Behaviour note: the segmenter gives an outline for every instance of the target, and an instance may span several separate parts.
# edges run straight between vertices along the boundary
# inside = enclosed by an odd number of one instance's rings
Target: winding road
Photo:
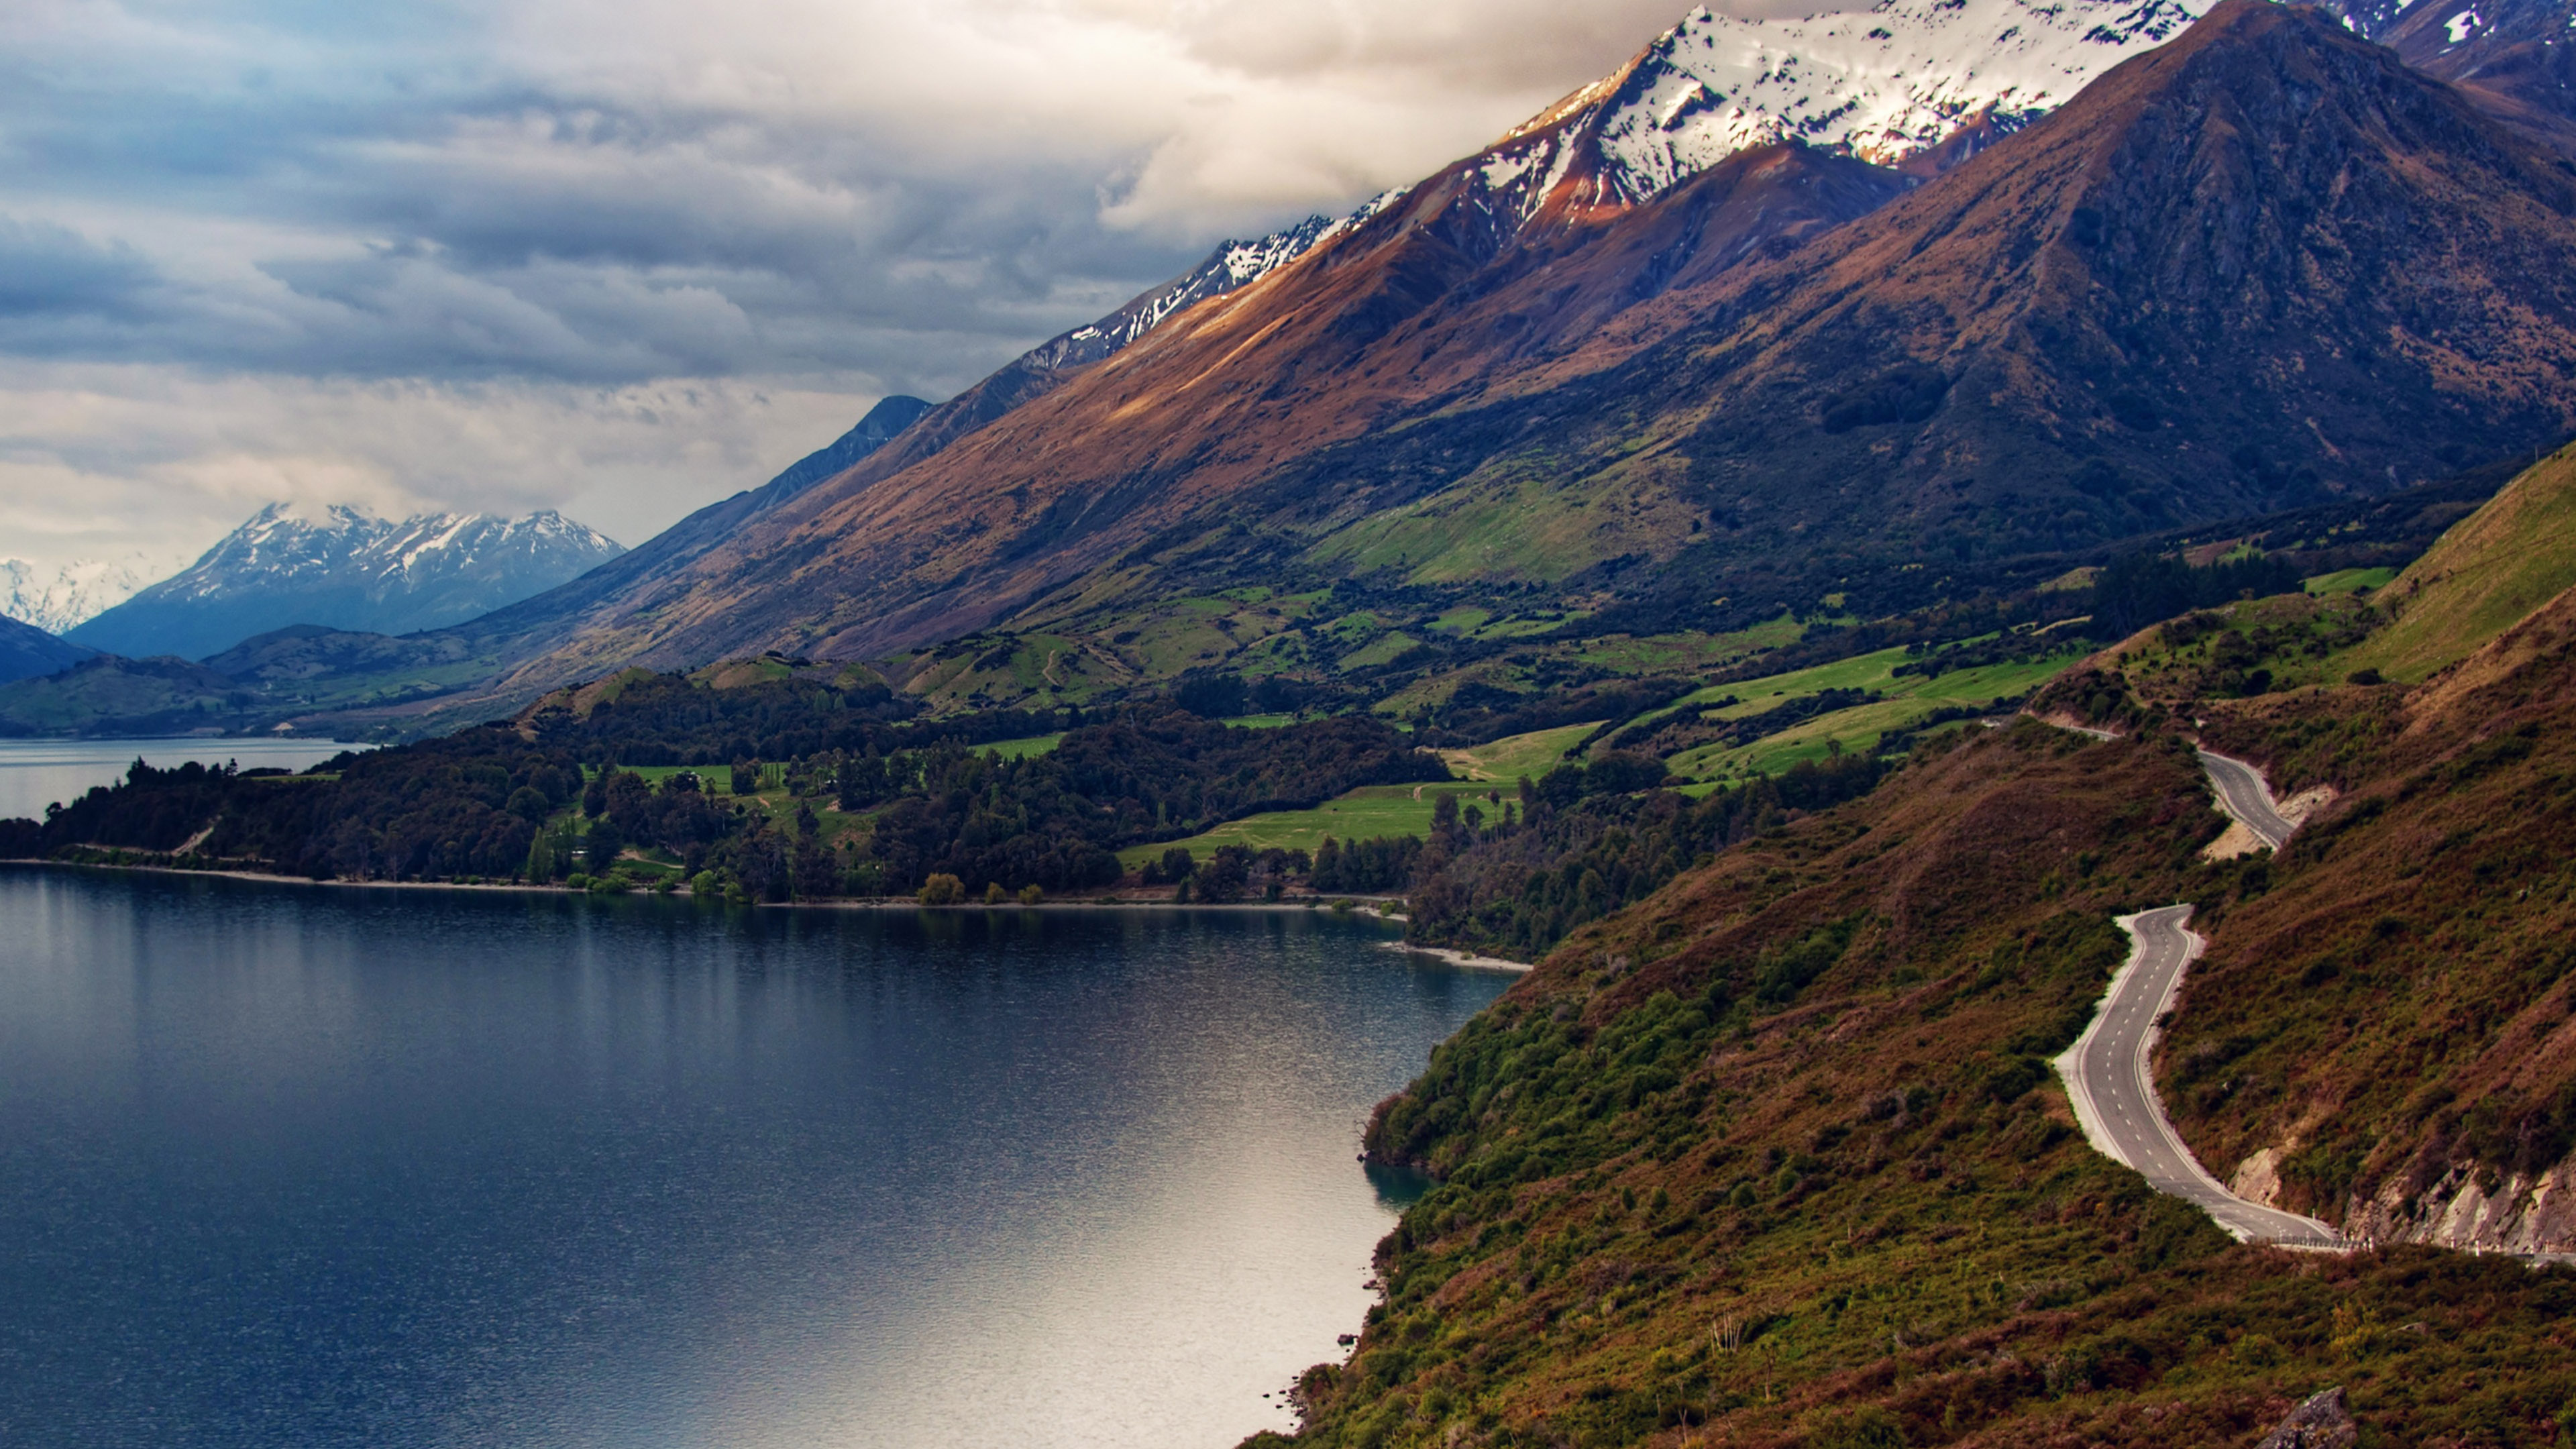
[[[2332,1228],[2317,1220],[2259,1205],[2233,1195],[2199,1164],[2171,1125],[2155,1091],[2150,1066],[2159,1021],[2175,996],[2188,963],[2198,956],[2204,941],[2184,926],[2194,907],[2176,904],[2119,919],[2134,941],[2131,956],[2115,977],[2101,1009],[2079,1040],[2055,1061],[2089,1142],[2100,1152],[2140,1172],[2158,1190],[2197,1205],[2238,1240],[2263,1240],[2290,1246],[2337,1249],[2348,1246]]]
[[[2258,769],[2250,763],[2202,749],[2197,753],[2223,812],[2252,831],[2265,845],[2278,853],[2286,844],[2296,826],[2281,815]]]
[[[2326,1223],[2237,1197],[2208,1173],[2174,1129],[2155,1090],[2151,1062],[2161,1019],[2173,1002],[2188,964],[2198,957],[2206,942],[2185,927],[2194,907],[2179,903],[2119,918],[2118,923],[2132,938],[2132,950],[2083,1035],[2054,1062],[2089,1143],[2105,1155],[2140,1172],[2159,1191],[2194,1204],[2239,1241],[2265,1241],[2292,1247],[2340,1251],[2353,1246]],[[2285,845],[2296,826],[2281,816],[2258,768],[2246,762],[2202,749],[2197,753],[2221,809],[2277,852]],[[2103,740],[2115,737],[2108,731],[2061,725]]]

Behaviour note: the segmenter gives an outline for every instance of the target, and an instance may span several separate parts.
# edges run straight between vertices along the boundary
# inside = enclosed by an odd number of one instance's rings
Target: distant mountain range
[[[129,561],[77,560],[49,569],[18,558],[0,558],[0,614],[53,634],[63,633],[132,596],[151,582],[152,567],[139,557]]]
[[[548,514],[520,521],[513,542],[494,546],[488,520],[426,528],[421,519],[392,524],[339,510],[317,525],[270,508],[212,551],[190,573],[155,589],[180,597],[137,601],[160,612],[135,626],[130,648],[97,658],[90,650],[28,628],[21,639],[0,638],[0,683],[28,681],[0,702],[0,734],[153,734],[202,729],[265,729],[280,721],[336,710],[400,710],[486,682],[509,663],[495,642],[511,639],[508,608],[471,624],[393,636],[405,620],[397,616],[374,628],[311,620],[381,609],[373,600],[348,598],[371,588],[400,597],[404,581],[421,586],[412,601],[448,609],[476,607],[470,589],[437,590],[441,578],[473,572],[468,559],[505,561],[548,538],[589,533]],[[574,609],[586,595],[612,592],[640,573],[683,566],[749,521],[862,460],[921,416],[931,405],[900,394],[883,399],[843,437],[792,464],[767,483],[704,508],[631,552],[590,533],[594,545],[562,550],[547,571],[578,570],[582,554],[607,553],[606,561],[547,592],[555,609]],[[174,639],[197,645],[218,634],[228,643],[193,663],[168,657]],[[387,567],[421,547],[405,569]],[[528,593],[523,576],[509,588]]]
[[[176,576],[156,583],[68,632],[73,643],[131,657],[203,658],[259,634],[296,624],[397,635],[463,622],[566,581],[625,551],[613,541],[548,509],[517,518],[435,512],[392,521],[339,505],[309,517],[279,503],[263,509]]]

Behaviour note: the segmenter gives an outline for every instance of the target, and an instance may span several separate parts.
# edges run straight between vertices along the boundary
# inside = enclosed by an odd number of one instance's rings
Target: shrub
[[[1023,887],[1018,894],[1018,899],[1023,906],[1037,906],[1044,901],[1044,892],[1041,886],[1032,883]]]
[[[954,874],[941,872],[930,875],[918,891],[917,898],[923,906],[947,906],[957,904],[965,898],[965,889],[962,880]]]
[[[1005,903],[1009,896],[1000,882],[989,882],[984,895],[984,903],[990,906],[997,906]]]

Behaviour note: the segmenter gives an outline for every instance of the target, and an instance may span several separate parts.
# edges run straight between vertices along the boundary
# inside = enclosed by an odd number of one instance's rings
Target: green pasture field
[[[1870,748],[1887,732],[1901,730],[1935,711],[1953,706],[1976,706],[2027,692],[2083,656],[2083,650],[2071,649],[2028,663],[2005,663],[1955,671],[1930,679],[1917,675],[1897,676],[1891,671],[1908,657],[1901,647],[1779,675],[1701,691],[1692,698],[1714,700],[1733,693],[1740,702],[1713,712],[1724,718],[1742,718],[1827,689],[1872,689],[1888,698],[1819,716],[1750,744],[1731,748],[1712,745],[1674,755],[1668,763],[1674,773],[1700,782],[1749,772],[1776,773],[1804,760],[1823,759],[1837,743],[1847,752]]]
[[[1327,835],[1343,840],[1428,834],[1439,794],[1459,795],[1462,804],[1483,803],[1490,816],[1500,808],[1483,798],[1499,788],[1492,783],[1440,782],[1425,785],[1364,786],[1313,809],[1264,813],[1229,822],[1183,840],[1134,846],[1120,852],[1121,864],[1133,870],[1176,846],[1189,849],[1195,858],[1206,860],[1221,846],[1234,845],[1257,849],[1317,849]],[[1508,789],[1499,790],[1507,800],[1513,797]]]
[[[1471,781],[1491,781],[1511,785],[1524,775],[1535,781],[1564,761],[1565,753],[1604,721],[1593,721],[1508,737],[1475,747],[1439,750],[1442,759],[1456,773]]]
[[[996,742],[978,747],[995,754],[1006,760],[1019,760],[1052,752],[1061,743],[1063,732]]]
[[[2398,570],[2392,567],[2346,569],[2305,579],[2303,587],[2312,596],[2355,592],[2362,589],[2377,590],[2383,588],[2397,577]]]
[[[696,773],[702,791],[714,796],[732,796],[729,765],[703,765],[621,766],[619,771],[643,777],[657,789],[672,776],[685,773]],[[768,761],[760,766],[762,783],[760,794],[785,798],[781,764]],[[585,779],[595,779],[600,772],[597,766],[584,766]]]

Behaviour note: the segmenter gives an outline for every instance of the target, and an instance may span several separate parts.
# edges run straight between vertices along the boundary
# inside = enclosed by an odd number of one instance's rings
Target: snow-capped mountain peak
[[[2208,7],[2203,0],[1882,0],[1868,9],[1791,19],[1745,20],[1697,8],[1620,70],[1575,92],[1509,133],[1493,148],[1488,177],[1544,178],[1526,199],[1531,212],[1572,165],[1590,159],[1591,204],[1635,205],[1748,147],[1793,141],[1885,166],[1899,165],[1981,119],[2006,132],[2053,109],[2117,62],[2170,39]]]
[[[1868,9],[1775,20],[1745,20],[1696,8],[1620,70],[1580,88],[1520,125],[1471,162],[1466,183],[1484,192],[1483,207],[1507,226],[1527,224],[1570,177],[1578,184],[1568,200],[1578,210],[1641,204],[1740,150],[1789,140],[1894,167],[1980,123],[2004,134],[2060,105],[2110,66],[2170,39],[2207,9],[2211,0],[1882,0]],[[1356,229],[1412,190],[1396,187],[1338,219],[1318,215],[1260,239],[1222,242],[1202,265],[1101,320],[1043,345],[1026,359],[1046,368],[1078,365],[1107,357],[1194,302],[1240,290]]]
[[[1743,20],[1696,8],[1619,70],[1574,91],[1505,135],[1455,174],[1466,195],[1444,192],[1437,204],[1477,207],[1495,244],[1527,225],[1572,181],[1562,203],[1575,213],[1632,208],[1744,149],[1791,140],[1884,166],[1900,165],[1977,124],[2005,134],[2058,106],[2112,65],[2172,38],[2213,0],[1882,0],[1868,9],[1777,20]],[[1401,186],[1381,193],[1342,217],[1316,215],[1260,238],[1222,241],[1202,263],[1107,316],[1038,345],[1004,371],[1039,376],[1102,361],[1197,302],[1236,293],[1349,235],[1417,190]]]
[[[124,601],[149,583],[152,575],[168,567],[155,568],[148,559],[138,555],[123,561],[79,559],[49,569],[21,558],[0,558],[0,614],[58,635]]]
[[[187,568],[79,627],[77,641],[117,653],[201,656],[287,623],[396,634],[461,622],[557,585],[624,551],[616,542],[549,509],[517,517],[437,511],[392,521],[344,504],[311,509],[273,503],[250,518]]]

